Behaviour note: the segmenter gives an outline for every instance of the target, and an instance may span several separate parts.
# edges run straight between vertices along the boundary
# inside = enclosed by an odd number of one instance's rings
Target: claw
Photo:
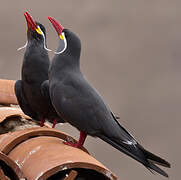
[[[68,142],[64,142],[65,145],[67,145],[78,148],[82,148],[83,145],[87,136],[87,134],[85,132],[81,131],[80,130],[80,134],[79,141],[76,143]]]
[[[40,123],[40,127],[43,127],[45,122],[45,118],[42,118],[41,122]]]
[[[55,127],[57,123],[57,120],[55,118],[53,122],[52,128],[56,128]]]
[[[78,143],[65,142],[62,142],[66,145],[68,145],[73,147],[80,148],[78,149],[83,148],[81,147],[83,146]]]

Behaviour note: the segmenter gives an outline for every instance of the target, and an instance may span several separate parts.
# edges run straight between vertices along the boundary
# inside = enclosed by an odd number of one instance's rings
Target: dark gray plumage
[[[43,32],[45,37],[44,38],[42,34],[38,34],[31,24],[31,21],[33,21],[29,15],[25,13],[26,21],[27,19],[28,28],[27,35],[28,41],[26,49],[24,56],[21,75],[23,80],[16,81],[15,86],[15,91],[17,99],[21,108],[25,114],[38,121],[42,121],[42,126],[46,117],[52,123],[55,119],[59,122],[64,122],[57,114],[53,106],[52,105],[51,100],[49,95],[48,76],[48,71],[50,63],[48,53],[45,47],[45,43],[46,34],[44,26],[42,24],[38,23],[35,24],[35,28],[39,27],[42,32]]]
[[[80,69],[80,60],[81,44],[80,40],[74,33],[67,29],[63,29],[62,33],[65,37],[67,45],[67,47],[62,53],[55,55],[55,56],[50,67],[49,74],[50,94],[52,102],[57,112],[62,116],[64,120],[68,122],[86,135],[87,134],[92,136],[97,137],[108,143],[120,151],[124,153],[138,161],[142,164],[149,169],[153,170],[162,175],[168,177],[166,173],[154,164],[158,164],[166,167],[170,167],[169,163],[163,159],[151,153],[146,150],[129,134],[125,128],[120,125],[113,114],[108,106],[104,101],[100,94],[91,86],[83,75]],[[60,31],[57,30],[58,24],[53,18],[49,18],[51,22],[54,26],[60,36]],[[60,46],[57,51],[61,51]],[[78,145],[80,147],[83,143]]]

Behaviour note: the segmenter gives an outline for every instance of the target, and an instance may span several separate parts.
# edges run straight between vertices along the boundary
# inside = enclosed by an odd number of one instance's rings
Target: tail
[[[140,145],[135,141],[132,141],[126,142],[116,139],[110,138],[101,134],[101,135],[97,136],[100,138],[104,141],[108,143],[120,151],[124,153],[133,158],[141,163],[148,169],[152,171],[152,170],[166,177],[169,175],[157,166],[155,164],[170,168],[171,167],[170,163],[146,150]]]
[[[146,150],[142,147],[139,145],[141,150],[149,163],[149,165],[145,167],[148,167],[146,168],[151,169],[162,175],[166,177],[168,177],[168,174],[166,173],[161,169],[157,166],[155,164],[165,167],[169,168],[171,167],[170,163],[156,155],[155,155],[152,153]]]

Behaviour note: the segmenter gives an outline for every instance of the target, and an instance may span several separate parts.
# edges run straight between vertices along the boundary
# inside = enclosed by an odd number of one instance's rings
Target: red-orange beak
[[[27,23],[28,30],[30,28],[35,31],[37,28],[37,26],[31,15],[26,11],[25,11],[24,15],[26,19]]]
[[[48,17],[48,18],[54,27],[57,32],[59,36],[61,35],[63,30],[64,30],[64,27],[63,26],[59,24],[57,20],[51,17]]]

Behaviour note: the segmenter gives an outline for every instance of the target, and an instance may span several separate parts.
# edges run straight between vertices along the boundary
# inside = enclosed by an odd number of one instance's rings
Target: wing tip
[[[153,174],[155,172],[165,177],[169,178],[168,174],[163,170],[154,164],[153,163],[149,163],[148,167],[147,167]],[[153,169],[154,172],[152,172]]]

